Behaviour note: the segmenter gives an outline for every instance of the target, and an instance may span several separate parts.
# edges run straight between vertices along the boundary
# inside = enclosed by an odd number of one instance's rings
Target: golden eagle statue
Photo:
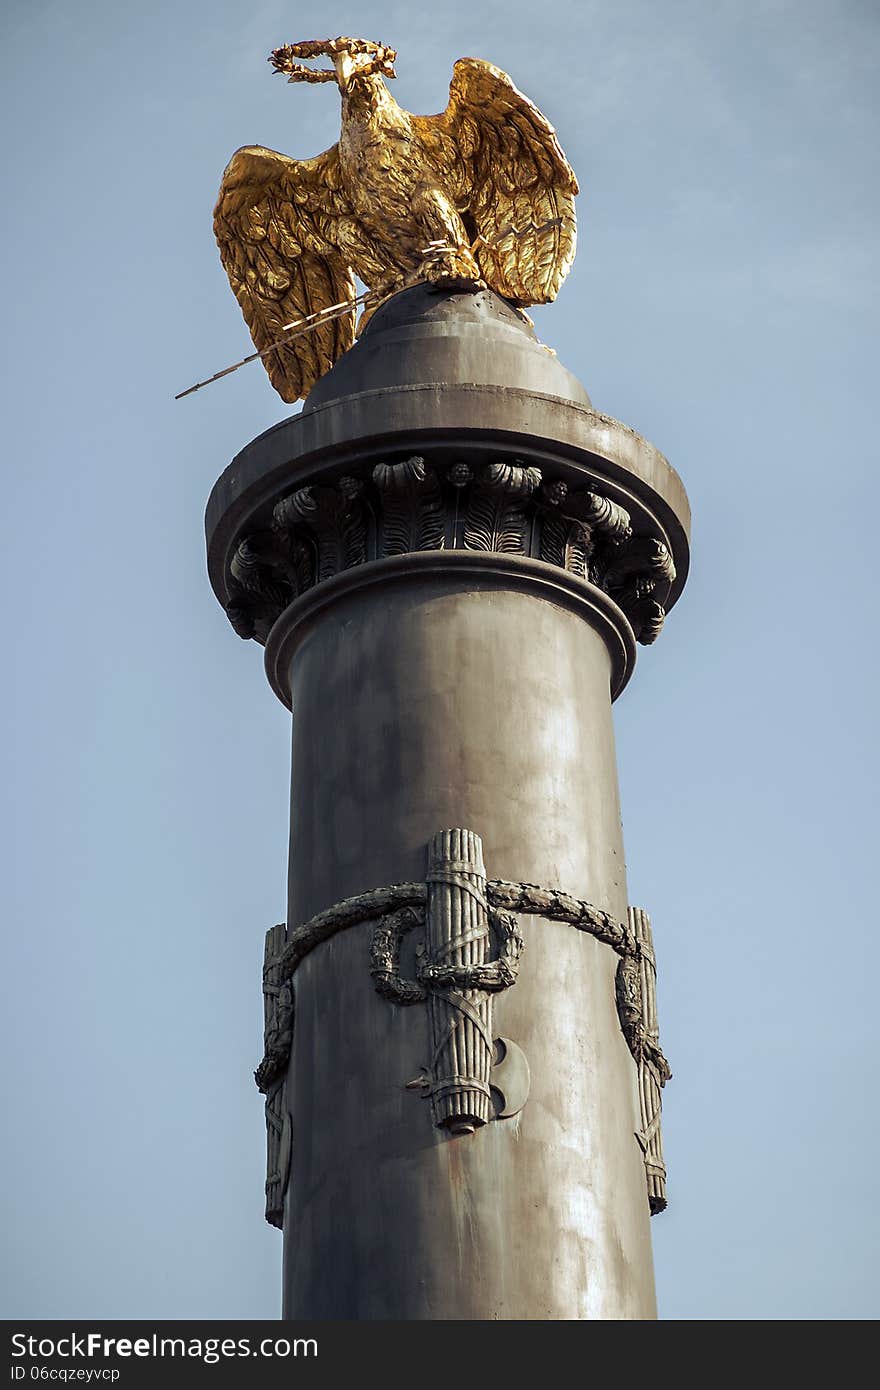
[[[283,339],[290,323],[335,307],[337,315],[267,353],[263,358],[273,385],[286,402],[300,399],[355,341],[355,309],[339,307],[356,299],[355,275],[371,290],[364,319],[380,299],[420,280],[442,287],[489,288],[518,307],[553,301],[574,258],[576,179],[547,120],[500,69],[480,59],[464,58],[455,63],[447,109],[437,116],[414,116],[398,106],[382,78],[394,76],[395,50],[370,41],[343,37],[292,44],[274,50],[268,61],[291,82],[337,82],[343,100],[339,143],[314,159],[298,160],[256,145],[238,149],[225,170],[213,219],[221,257],[258,352]],[[332,58],[333,70],[308,68],[300,61],[325,54]]]

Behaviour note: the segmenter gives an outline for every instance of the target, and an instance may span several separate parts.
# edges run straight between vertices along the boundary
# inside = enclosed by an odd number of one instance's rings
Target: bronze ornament
[[[573,261],[576,241],[574,198],[579,187],[550,123],[504,72],[483,60],[464,57],[455,64],[446,111],[436,116],[416,116],[399,107],[382,79],[394,77],[394,50],[371,41],[343,37],[292,44],[274,50],[269,61],[292,82],[337,82],[343,99],[340,141],[316,158],[299,160],[260,146],[243,147],[233,155],[224,174],[214,214],[214,228],[224,268],[274,387],[286,402],[298,401],[355,341],[356,276],[373,292],[357,332],[381,300],[420,280],[441,288],[492,289],[517,307],[553,301]],[[316,320],[310,331],[281,342],[289,325],[333,309],[334,316]],[[327,54],[333,69],[310,69],[300,61]]]

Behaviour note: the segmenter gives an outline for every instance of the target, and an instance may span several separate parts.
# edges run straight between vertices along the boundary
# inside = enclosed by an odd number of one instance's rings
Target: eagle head
[[[303,41],[276,48],[268,58],[275,71],[287,75],[289,82],[321,82],[336,81],[341,91],[346,92],[354,78],[375,74],[395,78],[394,62],[397,55],[394,49],[376,42],[343,36],[334,39]],[[296,60],[313,58],[326,54],[333,60],[333,69],[310,68]]]

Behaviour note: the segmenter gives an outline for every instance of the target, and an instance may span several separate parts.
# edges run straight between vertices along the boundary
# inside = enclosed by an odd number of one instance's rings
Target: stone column
[[[284,1197],[284,1317],[326,1319],[550,1319],[655,1317],[648,1202],[660,1210],[659,1136],[645,1108],[667,1076],[656,1038],[646,919],[629,917],[610,703],[632,674],[636,640],[653,641],[682,586],[687,563],[687,503],[679,481],[663,457],[625,427],[594,412],[584,391],[505,303],[490,293],[434,295],[418,287],[380,308],[358,345],[317,385],[303,411],[249,445],[219,480],[208,507],[209,566],[215,589],[239,634],[265,642],[268,680],[294,714],[287,944],[275,930],[268,943],[266,1056],[259,1076],[270,1099],[270,1217]]]

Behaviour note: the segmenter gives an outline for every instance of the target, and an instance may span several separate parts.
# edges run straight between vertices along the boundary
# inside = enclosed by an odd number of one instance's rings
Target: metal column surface
[[[628,908],[611,706],[633,671],[636,637],[649,642],[682,591],[688,564],[689,511],[682,483],[662,455],[627,427],[594,410],[586,393],[509,305],[490,294],[431,294],[419,287],[396,296],[377,311],[361,339],[316,386],[302,411],[247,445],[216,483],[206,517],[210,580],[236,631],[265,644],[269,683],[293,712],[288,927],[292,929],[351,895],[429,877],[429,847],[439,832],[458,829],[479,837],[486,876],[563,889],[626,922]],[[294,973],[295,1019],[286,1090],[292,1152],[284,1210],[283,1317],[290,1319],[648,1319],[656,1317],[645,1168],[640,1144],[637,1072],[614,1002],[617,956],[608,946],[562,922],[523,916],[518,921],[525,942],[516,983],[492,997],[491,1032],[523,1049],[531,1073],[528,1100],[515,1115],[485,1120],[480,1104],[452,1125],[413,1083],[430,1063],[439,1014],[432,1002],[405,1007],[378,995],[370,975],[370,927],[352,924],[310,950]],[[565,498],[579,496],[616,531],[599,538],[599,569],[564,518]],[[499,526],[468,525],[460,514],[481,487],[497,489]],[[417,975],[416,948],[432,949],[431,930],[405,937],[401,970]],[[425,508],[426,524],[409,527],[408,506]]]
[[[406,1086],[431,1056],[428,1009],[394,1007],[376,995],[368,971],[366,931],[350,928],[313,952],[296,972],[297,1012],[288,1093],[293,1119],[293,1157],[285,1223],[284,1308],[288,1318],[356,1319],[369,1318],[650,1318],[655,1312],[645,1172],[636,1139],[635,1070],[616,1017],[613,952],[562,924],[527,919],[519,982],[495,1000],[495,1031],[521,1045],[531,1069],[530,1098],[521,1113],[458,1138],[433,1125],[429,1104]],[[425,878],[427,844],[439,827],[466,826],[480,834],[489,875],[564,886],[625,919],[627,903],[606,642],[584,614],[554,603],[522,581],[514,588],[476,588],[473,575],[458,579],[451,574],[351,589],[322,611],[292,659],[293,737],[289,922],[303,921],[327,904],[377,885]]]

